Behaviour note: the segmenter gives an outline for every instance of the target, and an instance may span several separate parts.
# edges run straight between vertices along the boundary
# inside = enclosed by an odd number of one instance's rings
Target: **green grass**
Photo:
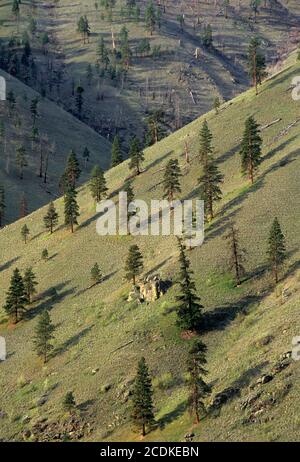
[[[174,285],[161,300],[148,305],[129,304],[124,300],[130,286],[123,281],[123,264],[129,245],[136,241],[144,256],[146,273],[158,267],[162,277],[175,278],[177,251],[175,237],[98,237],[95,228],[94,207],[87,186],[80,186],[78,195],[81,212],[78,228],[73,236],[64,226],[45,239],[42,220],[44,208],[0,231],[1,266],[0,281],[0,306],[2,306],[13,269],[17,266],[21,269],[32,266],[39,280],[38,297],[29,312],[30,319],[13,326],[5,322],[5,312],[1,312],[0,334],[6,337],[9,355],[7,361],[0,364],[0,408],[9,415],[0,421],[0,437],[5,439],[20,438],[20,429],[31,426],[21,422],[41,392],[41,387],[47,379],[52,385],[47,401],[37,412],[53,421],[62,415],[61,402],[65,393],[72,388],[78,405],[89,402],[87,418],[93,422],[93,431],[86,440],[139,440],[139,436],[124,419],[129,415],[128,402],[123,402],[118,393],[133,379],[138,359],[145,355],[154,379],[156,416],[161,426],[145,438],[150,441],[180,441],[192,428],[198,441],[299,440],[299,364],[295,362],[263,388],[263,399],[270,393],[279,393],[280,399],[264,414],[260,424],[242,425],[246,413],[240,409],[240,400],[249,394],[249,386],[261,374],[268,371],[281,354],[291,349],[292,336],[299,335],[299,218],[299,129],[298,125],[275,142],[274,137],[295,120],[299,113],[298,103],[292,100],[289,89],[292,77],[300,72],[300,64],[294,64],[264,83],[257,98],[251,89],[223,107],[218,117],[211,112],[205,116],[214,135],[215,154],[225,178],[223,200],[218,207],[218,214],[207,230],[204,245],[190,252],[197,288],[206,312],[212,317],[211,329],[202,336],[208,347],[208,381],[213,384],[213,395],[234,384],[238,384],[241,396],[223,407],[218,417],[208,416],[196,428],[185,407],[187,395],[184,381],[186,354],[190,341],[181,338],[173,308],[177,289]],[[162,169],[170,157],[178,157],[183,168],[183,139],[189,133],[193,156],[197,153],[198,135],[204,116],[145,151],[145,172],[133,181],[137,197],[148,200],[161,197]],[[239,173],[240,163],[237,147],[243,132],[244,119],[253,113],[262,126],[280,117],[281,121],[262,132],[264,143],[264,160],[254,186],[249,187]],[[289,258],[285,270],[285,276],[276,290],[272,290],[270,274],[259,270],[266,264],[266,243],[270,226],[276,214],[286,235]],[[248,280],[238,288],[234,288],[226,267],[227,251],[223,236],[231,219],[240,229],[241,243],[248,251],[247,265]],[[37,313],[47,307],[57,327],[55,335],[55,354],[44,368],[32,350],[32,339]],[[182,179],[182,199],[194,193],[201,168],[196,157]],[[128,174],[128,162],[106,172],[110,193],[119,190]],[[89,285],[90,269],[96,260],[107,279],[100,286],[84,291]],[[19,235],[25,221],[31,232],[31,239],[26,246]],[[260,347],[259,342],[266,334],[274,337],[270,344]],[[47,262],[41,261],[41,251],[47,246],[51,259]],[[290,292],[288,300],[282,305],[281,290],[288,287]],[[17,383],[21,373],[32,388],[28,385],[20,389]],[[63,204],[60,198],[56,203],[62,224]],[[283,387],[286,382],[292,383],[289,393],[285,395]],[[116,349],[133,340],[127,347]]]

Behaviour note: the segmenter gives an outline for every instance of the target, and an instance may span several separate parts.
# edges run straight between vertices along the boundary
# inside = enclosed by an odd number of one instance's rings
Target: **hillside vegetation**
[[[217,406],[196,426],[186,408],[187,390],[185,384],[186,354],[192,339],[184,337],[176,326],[175,301],[178,252],[175,237],[145,237],[119,236],[101,237],[96,234],[95,206],[86,185],[80,186],[78,197],[80,208],[79,224],[74,234],[63,226],[63,201],[59,198],[56,203],[61,223],[53,235],[48,235],[43,228],[45,207],[0,231],[0,306],[4,304],[6,291],[14,268],[24,269],[32,265],[39,282],[37,295],[25,319],[16,325],[11,325],[2,310],[0,332],[7,340],[8,359],[0,364],[0,437],[6,440],[19,439],[41,419],[54,423],[63,421],[62,398],[72,389],[82,417],[91,427],[83,433],[83,441],[141,440],[130,424],[130,400],[128,394],[139,358],[144,355],[151,369],[154,387],[155,417],[159,426],[145,437],[148,441],[182,441],[186,433],[193,431],[197,441],[299,440],[300,423],[299,378],[299,362],[293,361],[279,372],[272,372],[280,357],[291,350],[292,337],[299,335],[299,235],[300,231],[299,208],[299,103],[291,99],[291,79],[300,74],[300,66],[292,56],[290,65],[262,85],[258,97],[252,89],[222,106],[219,114],[207,113],[205,117],[212,132],[218,166],[225,177],[222,201],[218,204],[217,215],[207,227],[204,245],[189,252],[199,295],[205,308],[206,329],[200,336],[208,347],[207,380],[212,386],[212,396],[207,401],[207,407],[217,394],[229,388],[229,398]],[[197,180],[202,170],[197,156],[199,131],[204,120],[203,116],[145,151],[144,172],[134,179],[133,186],[137,197],[142,199],[161,198],[164,166],[171,157],[178,158],[183,172],[181,198],[192,198],[198,195]],[[162,278],[174,281],[172,287],[156,302],[140,305],[127,301],[130,285],[124,282],[124,262],[129,246],[138,243],[144,257],[146,274],[160,274]],[[238,153],[246,118],[253,114],[262,127],[263,147],[263,160],[258,177],[252,187],[240,172],[240,158]],[[280,282],[275,289],[266,264],[266,248],[270,227],[276,215],[286,237],[288,257]],[[247,250],[247,277],[240,287],[235,287],[232,276],[227,269],[228,252],[224,237],[232,220],[239,228],[242,246]],[[32,338],[38,315],[47,307],[55,324],[55,348],[49,361],[44,367],[33,351]],[[106,173],[110,196],[115,198],[129,172],[127,161]],[[90,288],[90,270],[97,261],[105,277],[101,284]],[[186,166],[184,158],[184,142],[188,135],[192,162]],[[24,245],[20,233],[25,222],[30,230],[30,241]],[[263,374],[272,375],[272,381],[250,388]],[[50,252],[48,262],[40,259],[44,247]]]

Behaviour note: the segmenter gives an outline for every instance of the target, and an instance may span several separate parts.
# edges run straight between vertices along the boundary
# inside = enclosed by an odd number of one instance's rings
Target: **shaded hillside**
[[[201,337],[208,347],[208,381],[213,387],[213,394],[206,404],[210,404],[217,394],[231,387],[230,398],[195,426],[186,408],[187,390],[185,384],[186,356],[191,340],[182,338],[175,322],[174,302],[178,289],[174,283],[177,272],[177,249],[174,237],[101,237],[96,234],[95,207],[87,187],[80,187],[78,196],[81,212],[78,227],[73,235],[62,224],[63,204],[61,199],[56,202],[60,216],[60,225],[51,237],[44,232],[42,220],[44,208],[0,231],[1,266],[0,271],[0,305],[3,305],[12,270],[17,266],[22,270],[32,265],[39,281],[38,294],[25,320],[15,326],[9,325],[2,310],[0,332],[7,339],[8,359],[0,365],[0,407],[4,417],[0,419],[0,437],[4,439],[21,439],[23,430],[32,431],[40,418],[56,424],[62,419],[62,399],[67,391],[73,390],[83,419],[91,425],[90,431],[84,430],[83,440],[140,440],[128,422],[130,411],[129,391],[139,358],[145,355],[153,376],[155,411],[159,428],[147,435],[147,441],[181,441],[186,433],[193,430],[198,441],[299,440],[299,362],[291,362],[276,372],[272,372],[283,354],[291,350],[292,337],[299,335],[299,140],[299,104],[291,98],[291,79],[300,73],[300,64],[293,64],[263,84],[258,98],[251,89],[222,107],[219,114],[209,113],[205,116],[211,129],[218,164],[225,177],[222,200],[218,207],[216,218],[207,227],[204,245],[189,252],[199,294],[205,308],[206,330]],[[182,198],[198,196],[197,180],[202,170],[197,156],[199,130],[205,118],[201,118],[145,151],[144,172],[134,180],[134,189],[137,197],[148,200],[161,197],[163,170],[170,157],[177,157],[184,174],[182,181]],[[145,262],[145,273],[159,273],[163,279],[173,280],[173,285],[161,299],[147,305],[127,301],[130,286],[123,279],[123,267],[128,248],[134,242],[140,246]],[[253,114],[262,127],[263,145],[263,160],[258,177],[252,187],[240,172],[239,147],[246,117]],[[280,283],[275,289],[266,264],[266,245],[270,227],[276,215],[286,236],[288,257]],[[237,289],[227,268],[228,252],[223,238],[232,219],[240,230],[241,245],[247,249],[246,280]],[[45,307],[49,310],[56,326],[53,358],[43,367],[32,350],[32,338],[38,315]],[[113,198],[128,175],[128,162],[124,163],[106,173],[110,193]],[[105,277],[101,284],[90,289],[90,269],[97,260]],[[30,240],[26,245],[21,241],[20,230],[25,222],[31,231]],[[186,166],[183,153],[187,134],[190,140],[191,164]],[[263,374],[272,374],[272,378],[268,383],[251,388]],[[41,251],[48,248],[49,261],[41,261]],[[252,392],[260,392],[246,405],[242,404]],[[42,439],[46,436],[41,432],[36,437]]]
[[[7,84],[7,96],[12,90],[16,101],[15,110],[10,114],[8,101],[0,101],[0,120],[5,133],[1,136],[0,157],[0,184],[4,187],[6,198],[5,224],[12,222],[20,217],[22,200],[25,195],[29,213],[59,196],[59,180],[64,170],[69,153],[72,148],[76,151],[82,169],[81,182],[88,181],[92,165],[99,164],[105,169],[109,167],[111,147],[110,143],[90,128],[46,98],[42,97],[27,86],[5,73],[0,71],[0,75],[5,77]],[[24,145],[26,152],[26,161],[28,165],[24,169],[24,175],[22,181],[16,160],[18,148]],[[38,134],[35,141],[32,140],[32,129],[33,125],[30,107],[35,98],[39,98],[38,109],[38,116],[35,124]],[[90,152],[90,159],[86,164],[82,155],[86,146]]]

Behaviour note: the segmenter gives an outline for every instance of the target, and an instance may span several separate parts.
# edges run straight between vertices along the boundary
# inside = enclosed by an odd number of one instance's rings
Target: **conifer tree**
[[[164,194],[164,198],[167,198],[169,202],[172,208],[174,198],[175,198],[176,193],[181,193],[180,178],[182,175],[180,169],[179,164],[177,159],[170,159],[167,164],[165,169],[163,181]]]
[[[200,133],[200,142],[199,151],[200,161],[205,165],[207,162],[210,156],[213,152],[212,141],[212,135],[209,129],[207,121],[205,120],[201,128]]]
[[[5,210],[6,206],[5,197],[5,192],[4,188],[0,183],[0,229],[4,224]]]
[[[152,35],[155,28],[155,27],[157,20],[155,7],[152,1],[152,0],[147,4],[145,12],[145,20],[146,28],[150,31],[150,35]]]
[[[81,170],[79,166],[79,162],[76,155],[75,151],[72,149],[70,152],[67,162],[66,168],[65,171],[65,179],[66,183],[74,188],[75,188],[76,184],[76,182],[79,178],[81,173]]]
[[[210,156],[207,161],[204,165],[203,172],[201,176],[198,181],[200,188],[200,196],[202,200],[204,200],[205,215],[208,220],[212,220],[214,217],[214,206],[215,202],[221,200],[222,194],[221,190],[219,185],[223,182],[223,175],[220,173],[216,163],[212,156]]]
[[[129,155],[130,159],[129,168],[130,170],[134,170],[135,174],[138,175],[141,173],[141,165],[144,160],[144,154],[142,149],[141,148],[139,138],[135,137],[131,140],[130,145]]]
[[[27,225],[25,223],[21,229],[21,235],[23,239],[25,244],[27,244],[28,237],[30,233],[30,231]]]
[[[21,197],[20,204],[20,218],[23,218],[28,215],[28,203],[25,194],[23,193]]]
[[[79,84],[76,88],[75,101],[76,106],[79,117],[80,117],[82,113],[83,101],[83,96],[84,88],[80,85]]]
[[[266,70],[265,58],[260,51],[259,46],[260,48],[260,40],[256,37],[251,39],[248,51],[248,67],[250,76],[252,81],[252,85],[254,86],[256,91],[256,96],[258,93],[258,85],[262,84],[262,80],[266,75]]]
[[[220,99],[219,97],[215,97],[213,105],[216,115],[218,114],[221,103],[220,104]]]
[[[135,196],[134,193],[132,185],[132,182],[129,180],[127,180],[124,185],[123,190],[123,191],[127,193],[127,203],[129,204],[134,201]],[[134,217],[135,213],[134,211],[128,211],[127,213],[127,217],[128,221],[133,215]]]
[[[192,278],[194,274],[190,268],[190,262],[185,253],[185,247],[180,239],[178,239],[179,251],[179,260],[180,270],[178,280],[180,287],[180,295],[176,296],[176,300],[178,303],[177,313],[178,317],[177,323],[182,329],[186,330],[197,331],[200,329],[202,321],[202,312],[203,306],[199,303],[201,299],[197,296],[195,283]]]
[[[262,159],[261,160],[261,155],[262,139],[260,135],[260,131],[259,126],[252,115],[245,121],[245,126],[243,138],[240,151],[241,159],[241,163],[242,173],[248,176],[252,184],[254,183],[254,179]]]
[[[25,307],[27,303],[27,298],[25,292],[24,285],[22,277],[18,268],[16,268],[13,273],[10,283],[10,287],[6,295],[6,302],[4,306],[5,311],[9,316],[13,318],[13,322],[16,323],[21,320],[23,315],[26,310]]]
[[[96,203],[99,203],[106,194],[108,190],[107,186],[106,185],[106,180],[102,169],[101,169],[98,165],[93,168],[90,181],[89,182],[89,188],[92,196]]]
[[[8,114],[11,119],[14,115],[16,110],[16,99],[14,94],[12,90],[9,90],[7,94],[7,98],[6,98],[8,106]]]
[[[25,271],[23,279],[25,293],[29,304],[32,302],[32,298],[33,296],[36,292],[36,287],[38,284],[36,280],[36,276],[33,271],[31,266],[25,270]]]
[[[136,283],[136,277],[142,272],[143,268],[143,257],[137,245],[132,245],[129,249],[128,255],[126,259],[125,268],[125,276],[126,280],[131,281],[135,287]]]
[[[193,415],[194,413],[197,425],[200,421],[200,414],[206,412],[203,400],[210,394],[211,390],[209,385],[205,383],[203,378],[207,373],[205,366],[207,362],[206,357],[207,347],[202,341],[196,340],[189,351],[187,364],[189,395],[188,400],[188,407]]]
[[[35,127],[36,121],[37,118],[39,114],[38,113],[38,107],[39,99],[36,97],[31,100],[30,109],[32,121],[32,126]]]
[[[26,157],[26,150],[24,146],[22,145],[18,147],[16,151],[16,163],[19,170],[19,177],[22,181],[24,174],[24,168],[28,165]]]
[[[134,422],[141,430],[142,436],[146,436],[146,428],[151,427],[154,423],[153,400],[153,396],[152,383],[148,368],[144,357],[142,357],[138,364],[137,372],[132,393],[133,408],[132,417]]]
[[[46,248],[42,250],[42,252],[41,256],[44,261],[46,261],[48,259],[49,253],[48,255],[48,251]]]
[[[97,284],[101,282],[102,278],[102,274],[99,267],[97,261],[91,269],[91,279],[93,283],[93,284]]]
[[[280,224],[277,217],[275,217],[270,232],[268,241],[268,245],[267,254],[274,278],[275,284],[279,283],[279,272],[282,265],[287,257],[286,252],[285,237],[281,229]]]
[[[229,230],[229,231],[225,238],[229,243],[229,249],[230,253],[229,264],[230,269],[234,271],[235,279],[237,287],[241,284],[241,279],[245,272],[245,267],[244,269],[243,263],[245,259],[245,255],[246,253],[244,249],[240,247],[239,240],[239,235],[238,231],[232,223]]]
[[[65,221],[65,225],[69,225],[70,229],[73,234],[74,230],[74,225],[78,223],[77,219],[79,215],[79,206],[78,206],[76,198],[77,194],[76,190],[71,186],[69,186],[64,196],[64,209]]]
[[[111,167],[114,167],[124,161],[123,160],[121,149],[120,140],[118,135],[117,134],[114,138],[112,146],[111,157]]]
[[[33,340],[35,350],[38,356],[43,358],[43,362],[46,363],[48,360],[50,351],[54,348],[51,342],[54,338],[53,333],[55,329],[54,325],[53,325],[48,311],[44,310],[40,315],[38,319],[37,325],[35,329],[35,336]]]
[[[82,156],[84,160],[84,168],[86,168],[90,158],[90,152],[88,148],[86,146],[83,152]]]
[[[73,392],[71,391],[69,392],[67,392],[63,400],[63,409],[68,412],[71,413],[75,410],[76,406],[76,403]]]
[[[54,233],[53,232],[53,228],[58,224],[58,220],[59,216],[57,212],[53,202],[51,201],[48,207],[48,209],[46,214],[44,217],[44,225],[46,229],[50,231],[50,234]]]

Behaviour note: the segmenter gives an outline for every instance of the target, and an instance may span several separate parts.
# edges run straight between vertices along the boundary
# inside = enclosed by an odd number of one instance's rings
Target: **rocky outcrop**
[[[153,302],[159,299],[163,295],[164,295],[172,283],[169,281],[164,281],[157,275],[153,275],[155,276],[148,277],[137,285],[138,286],[133,287],[128,297],[128,302],[134,301],[138,301],[140,303],[144,302],[149,303]]]

